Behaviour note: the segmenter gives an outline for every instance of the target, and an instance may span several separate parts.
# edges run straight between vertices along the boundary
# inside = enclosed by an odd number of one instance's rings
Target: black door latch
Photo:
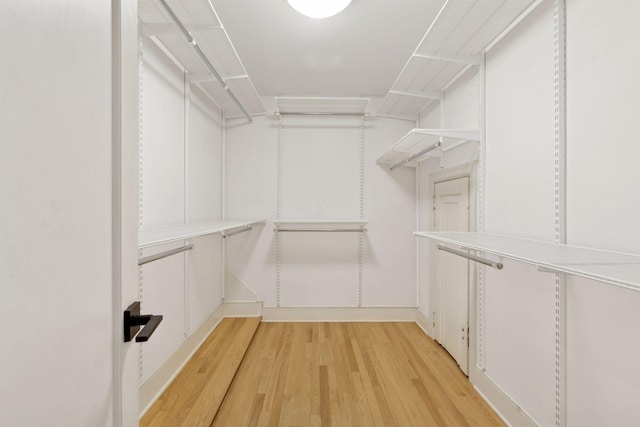
[[[136,337],[136,342],[147,342],[163,319],[163,315],[140,315],[140,302],[136,301],[129,306],[124,312],[124,342],[130,342],[135,335]],[[142,325],[145,325],[141,332],[137,336],[136,335]]]

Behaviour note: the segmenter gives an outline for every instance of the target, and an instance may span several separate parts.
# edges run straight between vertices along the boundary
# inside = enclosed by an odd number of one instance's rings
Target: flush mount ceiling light
[[[315,19],[326,18],[337,14],[346,8],[350,4],[351,0],[287,0],[291,7],[292,7],[297,11],[302,14]]]

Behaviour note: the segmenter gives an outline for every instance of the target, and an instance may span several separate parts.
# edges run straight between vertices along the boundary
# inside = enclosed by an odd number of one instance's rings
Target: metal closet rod
[[[273,231],[276,232],[367,232],[367,229],[356,228],[344,229],[334,228],[336,229],[329,229],[307,228],[290,228],[284,229],[274,228]]]
[[[480,263],[497,269],[499,270],[503,269],[503,264],[498,262],[493,261],[488,259],[472,255],[462,251],[457,250],[438,244],[437,247],[440,250],[454,254]]]
[[[253,119],[233,93],[224,80],[208,59],[188,30],[183,24],[165,0],[158,0],[184,35],[188,42],[194,49],[197,54],[215,77],[226,92],[250,122],[254,120]]]
[[[193,249],[193,244],[189,244],[182,247],[165,251],[160,253],[141,258],[138,261],[138,266],[148,263],[161,259],[183,252]]]
[[[338,112],[276,112],[275,115],[278,116],[288,115],[307,116],[346,116],[365,117],[369,117],[371,113],[360,113]]]
[[[393,165],[388,170],[392,171],[396,168],[401,166],[415,159],[420,157],[425,154],[438,148],[443,144],[440,141],[435,144],[423,150],[408,157],[408,158],[401,161]]]
[[[222,233],[222,237],[225,238],[246,232],[252,229],[252,226],[248,225],[241,228],[234,229],[228,232],[226,232],[226,231]]]

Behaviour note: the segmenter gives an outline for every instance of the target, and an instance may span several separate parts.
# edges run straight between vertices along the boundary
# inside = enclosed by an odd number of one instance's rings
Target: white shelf
[[[415,120],[416,114],[439,97],[438,93],[448,86],[469,67],[480,64],[480,53],[536,1],[534,0],[511,0],[507,1],[485,0],[451,0],[446,2],[440,12],[392,86],[376,113],[380,115]]]
[[[311,115],[354,115],[365,116],[367,113],[367,109],[369,98],[328,97],[327,97],[276,97],[276,114]]]
[[[251,116],[265,114],[265,108],[215,11],[208,0],[167,0],[168,4],[195,40],[207,58],[242,105]],[[198,86],[213,99],[225,112],[226,118],[244,117],[243,113],[228,94],[185,38],[168,14],[157,0],[138,0],[141,34],[162,44],[185,69],[189,74],[189,81]]]
[[[445,149],[464,142],[471,141],[479,141],[481,135],[479,130],[457,129],[413,129],[401,138],[393,145],[381,156],[377,160],[377,164],[390,167],[408,159],[415,155],[441,141],[440,150]],[[403,166],[416,167],[418,158],[404,164]],[[438,150],[434,150],[420,157],[421,158],[438,155]]]
[[[485,233],[427,232],[415,232],[415,236],[428,238],[444,243],[455,245],[465,249],[475,250],[527,263],[554,272],[570,274],[633,290],[640,291],[640,255],[628,254],[574,246]]]
[[[214,221],[210,221],[172,226],[143,229],[139,230],[138,243],[138,248],[140,249],[148,247],[201,236],[218,233],[238,228],[248,227],[260,224],[264,224],[266,220],[218,220]]]

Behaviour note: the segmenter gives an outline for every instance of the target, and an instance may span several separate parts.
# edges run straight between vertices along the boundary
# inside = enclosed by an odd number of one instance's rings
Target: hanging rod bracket
[[[138,261],[138,266],[142,265],[161,259],[183,252],[193,249],[193,244],[189,244],[182,247],[165,251],[160,253],[141,258]]]
[[[451,253],[458,256],[489,266],[499,270],[503,269],[503,265],[501,262],[497,262],[481,257],[469,254],[465,252],[447,247],[438,243],[437,248],[440,250]]]
[[[392,171],[397,168],[422,156],[427,153],[437,149],[442,146],[442,141],[439,141],[433,145],[418,152],[409,156],[408,158],[404,159],[390,167],[389,170]]]

